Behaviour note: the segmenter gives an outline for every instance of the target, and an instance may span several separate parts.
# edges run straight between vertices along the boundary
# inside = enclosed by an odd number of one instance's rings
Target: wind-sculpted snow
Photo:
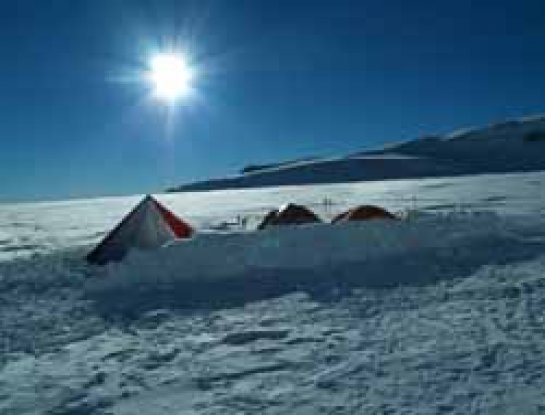
[[[139,198],[2,206],[0,210],[0,414],[229,414],[252,413],[279,414],[429,413],[490,414],[504,413],[537,414],[545,412],[545,317],[545,223],[541,193],[543,173],[531,174],[282,189],[159,196],[162,202],[200,229],[201,234],[192,242],[176,244],[153,253],[133,252],[125,261],[102,269],[87,265],[82,258],[89,249]],[[308,204],[325,219],[352,205],[369,202],[410,213],[407,220],[273,229],[261,232],[249,231],[264,211],[287,200]],[[251,219],[244,230],[237,215]],[[321,205],[325,196],[334,203]]]
[[[538,394],[543,381],[545,351],[541,312],[545,302],[544,226],[528,218],[504,219],[491,214],[418,215],[407,222],[384,222],[274,230],[267,232],[203,236],[185,257],[182,243],[152,254],[135,254],[122,263],[100,272],[79,260],[82,249],[20,259],[2,264],[2,335],[7,338],[0,370],[0,413],[96,414],[169,413],[325,413],[384,412],[433,413],[448,411],[463,413],[495,413],[500,410],[536,413],[544,402]],[[197,308],[190,308],[199,275],[208,280],[207,288],[233,280],[239,281],[237,295],[223,289],[201,292]],[[325,235],[330,235],[327,255],[299,245]],[[246,251],[236,254],[239,247],[247,248],[257,240],[262,241],[250,262],[238,264]],[[83,285],[98,278],[111,282],[88,298]],[[204,241],[214,247],[208,256],[210,268],[199,272]],[[269,272],[255,279],[249,271],[262,261]],[[149,306],[127,314],[127,305],[137,306],[137,297]],[[336,243],[352,242],[347,253],[333,251]],[[154,289],[166,281],[170,291]],[[181,264],[191,256],[195,259],[191,264]],[[259,294],[262,283],[270,288]],[[227,255],[239,258],[230,264]],[[174,272],[183,265],[186,272]],[[248,265],[248,272],[238,275]]]
[[[390,287],[402,284],[422,284],[466,274],[491,260],[503,263],[515,259],[524,259],[539,252],[545,245],[540,243],[522,244],[511,235],[503,220],[492,214],[461,214],[442,216],[432,215],[401,220],[380,220],[339,224],[320,224],[295,227],[283,227],[257,232],[205,233],[191,240],[175,243],[153,252],[133,252],[124,261],[101,270],[100,277],[88,282],[88,296],[109,311],[130,313],[167,304],[180,307],[238,304],[300,290],[316,294],[330,289],[356,286],[373,287]]]
[[[36,255],[30,258],[23,258],[7,262],[0,262],[0,351],[0,366],[7,360],[18,357],[20,353],[36,355],[55,350],[70,342],[96,334],[104,329],[101,318],[89,310],[89,303],[82,299],[81,292],[85,279],[91,274],[80,258],[84,251],[80,249],[44,255]]]
[[[545,357],[542,309],[545,305],[545,257],[503,266],[488,265],[469,276],[420,287],[405,286],[394,289],[355,289],[344,295],[327,299],[314,299],[304,294],[293,294],[238,307],[185,314],[170,310],[158,310],[144,315],[125,326],[111,326],[101,334],[60,347],[58,351],[36,356],[24,354],[4,365],[0,374],[0,412],[8,414],[37,413],[148,414],[191,413],[199,414],[282,413],[443,413],[510,413],[539,414],[545,404],[542,393]]]

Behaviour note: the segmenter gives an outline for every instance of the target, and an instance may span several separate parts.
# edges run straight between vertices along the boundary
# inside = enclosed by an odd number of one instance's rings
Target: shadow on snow
[[[470,276],[483,265],[501,265],[533,259],[544,252],[545,242],[522,242],[511,239],[482,238],[462,247],[425,250],[356,262],[305,270],[281,269],[267,270],[253,269],[246,273],[225,280],[215,281],[188,281],[178,280],[154,284],[149,283],[87,291],[87,295],[93,300],[98,312],[105,317],[112,316],[132,319],[149,310],[169,308],[182,310],[195,309],[212,309],[241,306],[247,303],[281,296],[296,291],[308,293],[314,300],[327,301],[343,295],[356,287],[381,289],[403,286],[424,286],[438,281]]]

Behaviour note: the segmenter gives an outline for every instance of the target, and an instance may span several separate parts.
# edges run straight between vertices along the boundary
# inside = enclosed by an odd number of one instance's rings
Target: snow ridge
[[[336,183],[422,177],[439,177],[475,174],[538,171],[545,169],[544,145],[545,141],[545,116],[534,116],[498,123],[482,128],[463,129],[444,136],[429,136],[388,146],[383,149],[359,152],[346,157],[328,158],[307,158],[302,161],[287,162],[252,168],[248,173],[224,178],[213,179],[178,186],[168,190],[173,192],[215,190],[222,189],[296,185],[316,183]]]

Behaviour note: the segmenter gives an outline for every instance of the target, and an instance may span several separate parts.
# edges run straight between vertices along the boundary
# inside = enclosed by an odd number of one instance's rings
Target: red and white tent
[[[162,205],[152,197],[148,195],[86,256],[87,261],[94,264],[102,265],[108,262],[121,260],[131,248],[144,249],[152,249],[157,248],[172,240],[190,237],[194,231],[192,227]]]

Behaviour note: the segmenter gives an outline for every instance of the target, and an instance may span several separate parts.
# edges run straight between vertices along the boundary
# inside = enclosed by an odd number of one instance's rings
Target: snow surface
[[[543,413],[545,409],[545,260],[544,173],[533,173],[433,179],[159,195],[159,200],[202,231],[194,240],[170,245],[157,252],[132,252],[125,261],[102,268],[88,266],[81,257],[138,201],[139,197],[0,206],[0,414],[219,414],[262,413],[278,414],[429,413]],[[333,225],[323,224],[252,232],[262,213],[287,201],[308,204],[325,219],[358,203],[377,203],[404,215],[406,220]]]

